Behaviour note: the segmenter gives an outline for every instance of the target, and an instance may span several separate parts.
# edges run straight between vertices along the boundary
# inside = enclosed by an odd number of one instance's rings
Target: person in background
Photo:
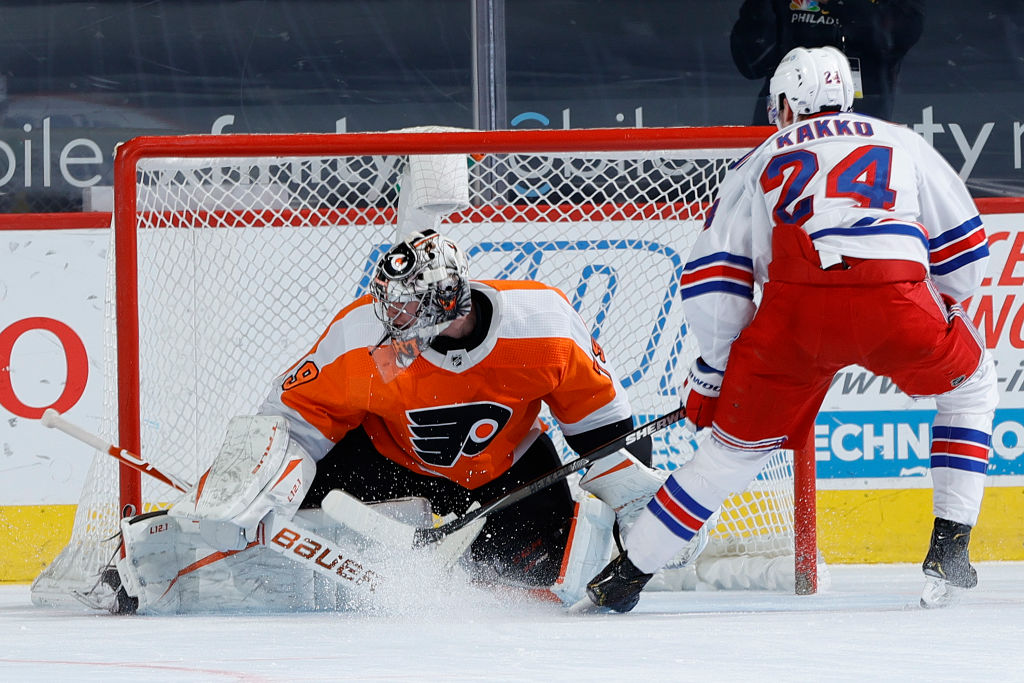
[[[924,3],[920,0],[744,0],[731,33],[730,42],[733,59],[740,73],[749,80],[764,79],[751,122],[754,126],[769,124],[763,102],[769,91],[769,81],[782,57],[795,47],[833,46],[842,51],[850,61],[858,113],[892,121],[895,88],[902,60],[923,33]]]

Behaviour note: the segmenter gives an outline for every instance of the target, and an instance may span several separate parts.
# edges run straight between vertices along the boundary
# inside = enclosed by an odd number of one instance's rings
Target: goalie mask
[[[429,229],[411,235],[391,248],[378,262],[370,289],[375,305],[375,311],[391,339],[399,341],[416,338],[425,344],[446,328],[450,322],[469,313],[471,306],[467,259],[457,243]]]
[[[780,128],[779,114],[783,96],[788,102],[795,115],[808,115],[832,108],[845,112],[851,111],[854,99],[853,79],[849,63],[844,54],[834,47],[808,48],[797,47],[787,53],[778,66],[770,82],[768,101],[768,121]]]

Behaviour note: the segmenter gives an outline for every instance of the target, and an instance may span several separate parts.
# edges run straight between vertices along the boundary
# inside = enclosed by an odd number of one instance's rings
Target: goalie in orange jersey
[[[123,556],[101,581],[116,593],[112,611],[160,613],[218,609],[321,609],[353,604],[345,592],[353,572],[332,574],[336,598],[315,588],[315,582],[291,561],[262,548],[265,529],[284,519],[345,544],[356,536],[412,553],[405,527],[366,525],[372,510],[361,503],[392,502],[380,507],[429,525],[433,515],[460,516],[558,468],[562,461],[538,414],[546,403],[570,447],[582,455],[634,429],[629,401],[611,365],[581,319],[559,290],[533,281],[470,281],[465,255],[455,242],[427,229],[394,245],[376,265],[370,292],[341,310],[306,355],[275,380],[257,415],[233,417],[221,450],[200,480],[168,510],[122,521]],[[627,525],[667,476],[650,469],[650,437],[594,462],[579,483],[586,493],[574,498],[565,479],[477,520],[433,546],[442,567],[459,561],[475,581],[530,590],[572,605],[584,596],[586,581],[611,559],[614,523]],[[309,540],[302,556],[312,558],[323,548]],[[330,503],[340,497],[349,502],[342,509]],[[350,496],[324,497],[338,488]]]
[[[571,448],[582,454],[634,429],[630,404],[612,366],[576,311],[558,289],[532,281],[470,281],[466,258],[456,242],[428,229],[394,245],[377,264],[370,291],[339,312],[306,356],[276,380],[260,414],[283,416],[289,424],[290,438],[316,462],[316,474],[301,506],[315,508],[330,490],[340,488],[367,503],[413,496],[427,498],[435,515],[463,514],[474,501],[483,504],[561,465],[560,456],[537,416],[545,402]],[[588,495],[577,506],[564,480],[490,516],[468,551],[476,574],[510,584],[550,588],[567,602],[580,598],[588,569],[611,553],[612,509]],[[632,476],[654,491],[663,479],[650,470],[650,438],[614,458],[630,461]],[[588,554],[587,568],[576,581],[568,577]],[[562,563],[571,548],[574,561]],[[622,501],[610,500],[608,504],[620,509]]]

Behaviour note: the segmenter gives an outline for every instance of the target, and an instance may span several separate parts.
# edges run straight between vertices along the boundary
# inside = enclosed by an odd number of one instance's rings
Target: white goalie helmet
[[[827,46],[818,48],[795,48],[786,54],[783,58],[770,81],[768,103],[768,120],[780,128],[779,115],[781,97],[785,97],[794,113],[798,115],[809,115],[831,108],[846,112],[852,109],[854,98],[853,78],[849,63],[844,54],[834,47]]]
[[[452,321],[469,313],[471,306],[467,259],[461,248],[453,241],[428,228],[410,235],[387,251],[377,264],[370,290],[374,300],[376,314],[393,340],[405,340],[415,337],[427,343]]]

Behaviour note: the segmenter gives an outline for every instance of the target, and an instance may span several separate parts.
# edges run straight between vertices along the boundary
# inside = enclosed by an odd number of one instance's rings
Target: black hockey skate
[[[653,575],[641,571],[629,560],[625,550],[614,559],[587,584],[587,595],[594,605],[610,609],[617,612],[628,612],[636,606],[641,592]]]
[[[114,593],[114,601],[108,610],[113,614],[135,614],[138,608],[138,599],[128,595],[123,585],[117,569],[113,567],[106,567],[101,574],[101,582],[109,587]]]
[[[138,608],[138,599],[128,595],[122,584],[120,576],[116,568],[111,565],[101,569],[95,584],[88,591],[71,590],[70,594],[88,607],[98,610],[105,610],[113,614],[135,614]]]
[[[921,599],[921,606],[926,607],[943,607],[954,603],[962,591],[977,586],[977,572],[970,563],[968,549],[971,529],[969,525],[954,522],[936,517],[928,553],[922,565],[923,573],[929,578]]]

